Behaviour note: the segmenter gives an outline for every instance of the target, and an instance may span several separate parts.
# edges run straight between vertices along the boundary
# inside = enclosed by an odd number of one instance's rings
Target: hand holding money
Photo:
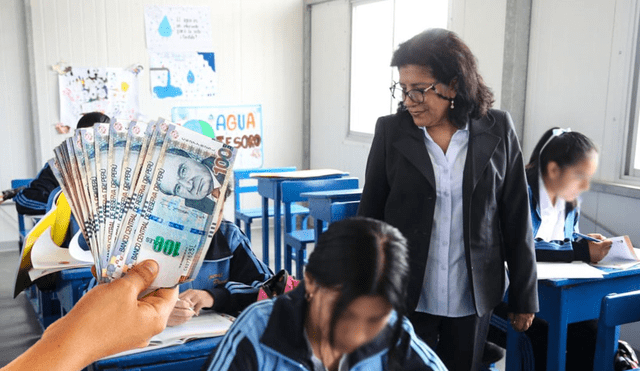
[[[158,264],[148,259],[136,265],[127,275],[108,284],[99,285],[82,297],[69,313],[48,327],[39,341],[2,370],[79,370],[100,358],[126,350],[147,345],[150,338],[164,329],[178,295],[178,289],[160,289],[138,300],[139,294],[148,288],[158,274]]]
[[[171,287],[194,279],[220,222],[223,203],[218,200],[228,187],[235,155],[235,149],[196,132],[161,120],[147,124],[114,122],[109,125],[99,123],[91,129],[82,129],[54,150],[55,157],[51,164],[52,169],[70,203],[71,209],[93,254],[99,283],[109,282],[126,274],[138,261],[152,259],[159,263],[159,273],[147,292],[163,287]]]

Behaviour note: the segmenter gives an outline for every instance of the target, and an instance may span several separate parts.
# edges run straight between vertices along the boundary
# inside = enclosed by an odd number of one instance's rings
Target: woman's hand
[[[175,305],[168,320],[167,325],[170,327],[178,325],[188,321],[195,315],[197,316],[202,308],[209,308],[213,306],[214,300],[210,293],[204,290],[199,290],[189,289],[180,294],[178,300]]]
[[[612,244],[612,240],[606,240],[606,237],[600,234],[596,233],[592,233],[587,236],[593,237],[602,241],[603,242],[597,242],[589,241],[588,243],[589,249],[590,259],[592,263],[597,263],[603,259],[607,254],[611,248]]]
[[[158,272],[158,264],[150,259],[136,265],[123,277],[107,284],[101,284],[90,290],[78,301],[70,312],[47,328],[38,342],[6,367],[6,370],[79,370],[98,359],[118,352],[148,345],[149,339],[164,329],[178,295],[178,289],[159,289],[140,299],[137,298],[154,280]]]
[[[535,316],[535,313],[508,313],[508,317],[512,326],[514,330],[519,332],[526,331],[530,327]]]

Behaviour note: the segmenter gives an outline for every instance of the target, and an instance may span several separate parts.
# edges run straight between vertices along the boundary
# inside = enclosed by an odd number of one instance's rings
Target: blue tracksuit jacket
[[[564,241],[545,241],[541,239],[536,239],[535,243],[536,257],[536,261],[559,261],[570,262],[575,260],[589,262],[590,260],[588,241],[581,238],[574,238],[574,232],[578,232],[579,212],[579,207],[573,203],[567,202],[565,206],[565,212]],[[527,171],[527,176],[531,216],[533,231],[533,235],[535,236],[541,224],[541,213],[538,199],[539,195],[538,176],[537,171]]]
[[[180,285],[180,292],[190,289],[198,289],[208,291],[214,299],[213,309],[218,312],[226,313],[237,316],[239,312],[257,300],[259,286],[273,275],[270,269],[252,253],[250,246],[250,242],[244,233],[233,223],[223,220],[211,243],[199,272],[195,280]]]
[[[244,311],[229,330],[204,369],[211,371],[226,370],[241,371],[258,370],[267,371],[312,370],[311,352],[304,338],[303,329],[307,303],[304,297],[304,282],[296,289],[273,300],[265,300],[255,303]],[[403,318],[403,328],[398,349],[402,349],[403,371],[416,370],[428,370],[441,371],[446,369],[434,352],[414,333],[413,328],[407,319]],[[387,326],[369,343],[362,346],[348,356],[349,370],[360,371],[388,370],[387,363],[388,344],[393,324],[397,319],[394,312]]]

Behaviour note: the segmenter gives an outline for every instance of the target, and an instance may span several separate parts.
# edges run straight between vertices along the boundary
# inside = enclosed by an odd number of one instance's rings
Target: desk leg
[[[506,362],[505,367],[506,371],[522,371],[522,364],[521,360],[522,356],[518,343],[518,339],[519,335],[509,324],[507,327],[507,335]]]
[[[269,224],[268,209],[269,199],[263,196],[262,199],[262,245],[263,243],[262,250],[262,259],[265,264],[269,267]]]
[[[274,252],[275,270],[274,272],[277,273],[281,268],[282,249],[281,236],[282,229],[281,224],[281,194],[279,185],[278,185],[274,201],[274,242],[275,248]]]
[[[315,219],[314,222],[315,236],[315,243],[317,244],[319,236],[323,231],[324,227],[324,223],[323,221],[319,219]]]
[[[566,315],[561,315],[557,320],[549,321],[548,336],[547,363],[547,370],[552,371],[565,371],[566,357],[567,333],[568,323]],[[562,307],[560,312],[562,314]]]

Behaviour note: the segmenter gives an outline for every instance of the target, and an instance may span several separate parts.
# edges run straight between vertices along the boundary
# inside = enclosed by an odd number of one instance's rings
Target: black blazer
[[[500,110],[490,110],[484,118],[469,122],[469,143],[463,177],[463,213],[465,254],[476,312],[480,317],[491,310],[502,300],[507,283],[504,261],[508,263],[510,286],[508,301],[511,311],[518,313],[533,313],[538,311],[537,276],[526,180],[522,155],[510,115]],[[424,141],[423,131],[415,125],[409,113],[405,111],[378,119],[366,169],[365,182],[358,214],[385,221],[399,229],[408,240],[410,249],[409,311],[415,310],[420,295],[428,254],[436,197],[434,172]]]

